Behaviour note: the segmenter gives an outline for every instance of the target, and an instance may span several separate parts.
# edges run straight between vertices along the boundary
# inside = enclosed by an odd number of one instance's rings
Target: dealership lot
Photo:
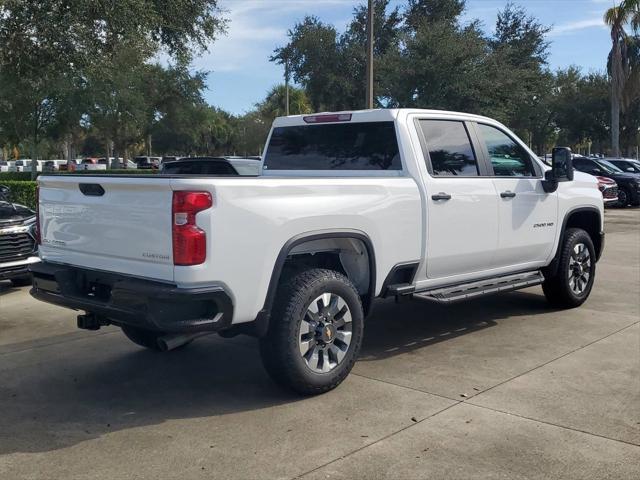
[[[507,294],[498,302],[492,297],[447,307],[414,301],[398,306],[381,302],[367,323],[363,353],[352,374],[340,388],[323,396],[303,399],[278,390],[261,367],[255,340],[243,336],[229,341],[213,336],[199,340],[186,349],[159,355],[132,344],[113,326],[94,333],[75,330],[75,313],[31,300],[27,288],[14,289],[0,282],[0,479],[249,478],[531,478],[640,478],[640,209],[606,211],[607,245],[592,295],[583,308],[558,312],[548,307],[539,287]]]

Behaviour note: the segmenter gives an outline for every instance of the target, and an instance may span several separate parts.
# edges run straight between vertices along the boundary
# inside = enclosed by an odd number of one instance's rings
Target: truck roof
[[[309,114],[295,115],[284,117],[277,117],[274,121],[273,127],[304,125],[317,123],[352,122],[366,122],[395,121],[402,114],[416,113],[431,116],[447,116],[477,120],[481,120],[496,124],[497,123],[494,119],[474,114],[460,112],[429,109],[405,108],[399,108],[395,109],[377,109],[331,112],[321,112]],[[314,117],[326,119],[322,122],[308,121]],[[337,117],[332,121],[330,117]]]

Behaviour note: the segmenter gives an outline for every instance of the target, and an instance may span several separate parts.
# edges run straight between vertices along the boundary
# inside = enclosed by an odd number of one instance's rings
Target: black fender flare
[[[362,241],[367,251],[369,264],[369,281],[368,292],[363,298],[363,307],[365,316],[369,313],[375,296],[376,282],[376,265],[375,252],[372,241],[368,235],[360,230],[342,229],[314,231],[297,235],[288,240],[281,249],[276,260],[272,273],[263,308],[258,314],[253,326],[253,334],[260,337],[267,333],[272,309],[285,262],[290,253],[295,247],[308,242],[324,239],[350,239]]]
[[[570,210],[564,216],[554,256],[549,265],[544,269],[548,274],[555,275],[559,265],[559,258],[561,246],[564,238],[568,221],[571,216],[577,213],[584,212],[594,213],[598,216],[599,225],[602,225],[602,219],[601,212],[596,207],[590,206],[585,207],[577,207]],[[600,260],[604,247],[604,232],[600,231],[601,236],[600,247],[596,252],[596,261]]]

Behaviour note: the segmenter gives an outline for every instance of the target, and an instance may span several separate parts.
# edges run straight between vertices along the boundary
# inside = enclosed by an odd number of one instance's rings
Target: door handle
[[[503,198],[512,198],[516,197],[516,192],[506,191],[504,192],[503,192],[499,195]]]
[[[432,200],[437,201],[446,201],[451,199],[451,195],[442,192],[439,193],[431,196]]]

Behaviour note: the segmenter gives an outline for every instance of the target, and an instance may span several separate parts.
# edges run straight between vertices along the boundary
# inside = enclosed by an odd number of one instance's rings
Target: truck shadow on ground
[[[13,284],[9,281],[0,280],[0,296],[1,296],[12,293],[13,292],[17,292],[18,288],[13,286]]]
[[[497,325],[500,320],[510,317],[528,316],[549,312],[550,308],[543,295],[525,291],[519,291],[448,305],[439,304],[422,300],[409,301],[397,304],[391,299],[377,303],[372,314],[366,322],[364,344],[358,361],[372,361],[391,357],[426,347],[433,344],[449,340]]]
[[[245,337],[223,340],[214,336],[201,339],[185,349],[163,354],[142,350],[128,342],[118,330],[113,332],[0,356],[0,454],[20,452],[43,452],[65,448],[117,431],[149,425],[158,425],[170,420],[220,416],[306,401],[301,397],[282,391],[271,382],[261,365],[256,341]],[[412,302],[396,306],[387,301],[379,303],[368,323],[360,361],[379,360],[494,326],[507,317],[530,315],[549,311],[541,295],[519,292],[503,296],[498,300],[489,298],[447,307],[421,302]],[[328,395],[340,395],[340,389]]]

